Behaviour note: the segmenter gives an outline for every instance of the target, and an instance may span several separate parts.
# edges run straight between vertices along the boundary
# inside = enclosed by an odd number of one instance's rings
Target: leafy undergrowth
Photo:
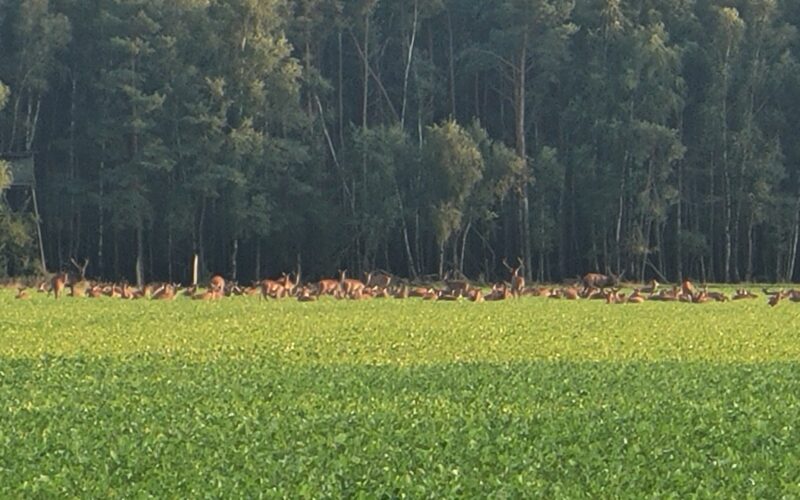
[[[763,301],[706,305],[668,304],[610,306],[597,302],[570,303],[536,298],[497,304],[397,301],[296,303],[245,299],[206,303],[179,300],[173,303],[73,299],[16,301],[0,291],[0,497],[261,497],[396,497],[633,497],[694,496],[774,498],[800,496],[800,303],[769,308]]]

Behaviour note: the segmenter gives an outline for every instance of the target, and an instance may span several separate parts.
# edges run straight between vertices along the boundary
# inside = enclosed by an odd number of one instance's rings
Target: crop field
[[[600,301],[567,301],[532,298],[483,303],[404,300],[337,301],[325,298],[309,303],[240,297],[211,302],[179,298],[171,302],[68,298],[57,301],[38,293],[28,300],[15,300],[13,291],[0,289],[0,497],[160,497],[181,498],[226,497],[522,497],[567,498],[653,497],[800,498],[800,304],[784,302],[773,308],[762,300],[704,304],[658,303],[608,305]]]

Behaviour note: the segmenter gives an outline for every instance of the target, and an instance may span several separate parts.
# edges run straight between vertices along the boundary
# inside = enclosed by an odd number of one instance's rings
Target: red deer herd
[[[508,281],[495,282],[487,292],[462,276],[449,271],[440,285],[414,285],[384,272],[364,272],[364,279],[348,278],[345,270],[339,270],[338,279],[328,278],[302,284],[298,275],[282,274],[280,278],[263,280],[244,287],[226,280],[220,275],[213,276],[205,290],[168,283],[149,284],[141,288],[133,288],[126,284],[88,282],[85,276],[88,258],[82,264],[70,259],[78,272],[61,272],[39,285],[38,291],[50,293],[57,299],[65,293],[73,297],[82,295],[89,298],[107,297],[130,299],[172,300],[180,296],[198,300],[216,300],[224,297],[257,295],[262,299],[280,299],[292,297],[301,302],[313,302],[324,296],[340,299],[359,300],[389,298],[402,299],[415,297],[431,301],[454,301],[463,299],[474,302],[496,301],[525,297],[540,297],[569,300],[602,300],[609,304],[636,304],[648,301],[681,302],[699,304],[716,301],[755,299],[758,295],[744,288],[737,289],[731,295],[718,291],[709,291],[707,286],[697,287],[687,278],[678,285],[666,286],[654,280],[640,287],[629,286],[633,290],[627,294],[621,291],[620,279],[624,275],[589,273],[568,285],[554,286],[526,285],[522,260],[518,259],[516,266],[512,266],[503,258],[502,263],[509,273]],[[800,290],[793,289],[773,291],[762,289],[770,306],[776,306],[782,301],[800,302]],[[19,300],[29,298],[26,287],[20,287],[16,296]]]

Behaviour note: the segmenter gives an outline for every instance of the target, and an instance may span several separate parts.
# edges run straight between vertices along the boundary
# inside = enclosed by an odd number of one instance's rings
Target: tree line
[[[187,281],[192,256],[198,254],[202,270],[245,282],[301,266],[305,277],[377,268],[412,277],[458,271],[483,280],[505,275],[501,260],[521,258],[527,279],[553,282],[592,270],[626,272],[626,278],[679,280],[686,276],[705,281],[796,280],[800,214],[800,70],[796,58],[800,3],[789,0],[507,0],[495,2],[468,0],[7,0],[0,2],[0,153],[34,152],[45,253],[50,271],[68,267],[71,258],[90,259],[89,274],[114,279]],[[31,215],[8,207],[24,206],[26,194],[6,189],[0,211],[0,274],[35,273],[38,260]]]

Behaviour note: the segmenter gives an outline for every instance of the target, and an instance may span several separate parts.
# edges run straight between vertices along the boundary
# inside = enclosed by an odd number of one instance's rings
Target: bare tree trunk
[[[414,16],[412,26],[411,38],[409,43],[407,60],[404,73],[403,88],[403,93],[401,111],[401,128],[404,127],[407,105],[407,97],[408,82],[412,63],[416,37],[418,17],[418,0],[414,0]]]
[[[747,266],[745,279],[748,283],[752,281],[753,269],[753,257],[754,245],[753,236],[754,228],[753,217],[751,213],[748,223],[748,228],[747,232],[748,238]]]
[[[724,223],[723,221],[725,246],[724,249],[724,269],[723,280],[728,283],[731,279],[731,267],[732,245],[732,230],[731,226],[732,220],[732,200],[730,176],[726,165],[727,161],[723,158],[724,170],[723,168],[724,196],[725,203],[724,212]]]
[[[624,212],[624,199],[626,179],[626,166],[627,160],[623,162],[622,173],[620,183],[618,202],[618,211],[615,232],[615,237],[616,267],[615,272],[617,273],[621,272],[621,259],[622,249],[621,240]]]
[[[341,30],[338,33],[338,87],[337,91],[338,95],[338,131],[340,143],[340,149],[344,150],[344,117],[343,84],[343,43]]]
[[[262,276],[261,263],[261,242],[260,238],[256,238],[256,242],[255,247],[256,245],[255,262],[255,280],[260,281]]]
[[[204,240],[204,229],[206,209],[207,202],[204,196],[201,203],[201,210],[200,212],[196,235],[196,240],[194,243],[194,252],[199,258],[201,273],[204,273],[206,268]]]
[[[525,279],[531,280],[532,257],[529,212],[529,202],[527,174],[527,150],[525,129],[526,117],[527,52],[528,30],[523,33],[517,66],[514,70],[515,75],[514,86],[515,130],[516,153],[524,162],[525,177],[521,182],[520,191],[521,231],[520,235],[522,247],[522,251],[525,267]]]
[[[463,232],[462,237],[462,241],[458,266],[459,271],[463,274],[464,272],[464,267],[465,253],[468,236],[471,229],[472,224],[472,220],[469,220]]]
[[[800,241],[800,196],[798,198],[795,209],[794,232],[791,243],[789,263],[789,267],[787,271],[787,277],[789,281],[793,281],[795,272],[798,252],[798,244]]]
[[[168,275],[168,279],[170,283],[174,283],[173,260],[173,229],[171,223],[168,228],[167,237],[167,255]]]
[[[676,269],[677,277],[679,282],[683,282],[683,270],[682,227],[682,218],[683,178],[682,161],[679,161],[677,166],[678,184],[678,189],[676,223]]]
[[[395,190],[398,201],[398,206],[400,213],[400,217],[402,225],[404,244],[406,254],[409,273],[413,278],[417,278],[417,271],[414,262],[412,250],[410,244],[408,233],[408,228],[406,218],[405,209],[398,185],[395,178]]]
[[[451,108],[451,115],[455,120],[456,114],[455,78],[454,63],[455,58],[454,54],[453,31],[451,15],[449,9],[446,8],[448,33],[448,55],[449,89]],[[523,61],[523,68],[525,67]]]
[[[365,131],[368,126],[368,106],[369,60],[369,37],[370,13],[365,14],[364,27],[363,54],[363,77],[362,100],[362,127]]]
[[[236,282],[238,278],[238,262],[239,240],[238,238],[234,238],[232,246],[233,246],[230,257],[231,280]]]
[[[137,286],[141,289],[144,285],[144,256],[143,229],[141,223],[136,229],[137,250],[136,263],[136,278]]]
[[[36,98],[35,110],[31,116],[32,106],[31,99],[29,96],[28,108],[28,112],[26,120],[26,134],[25,151],[31,151],[35,138],[37,127],[41,106],[41,97]]]
[[[727,114],[728,77],[729,67],[728,60],[731,50],[730,43],[727,49],[723,66],[723,77],[721,106],[722,146],[722,157],[724,204],[723,221],[725,245],[724,252],[724,260],[723,267],[724,271],[723,280],[726,282],[730,281],[731,255],[731,215],[732,203],[731,186],[728,157],[728,137]]]
[[[445,242],[443,241],[439,243],[439,247],[438,272],[439,279],[443,279],[444,275],[444,262],[445,246]]]

